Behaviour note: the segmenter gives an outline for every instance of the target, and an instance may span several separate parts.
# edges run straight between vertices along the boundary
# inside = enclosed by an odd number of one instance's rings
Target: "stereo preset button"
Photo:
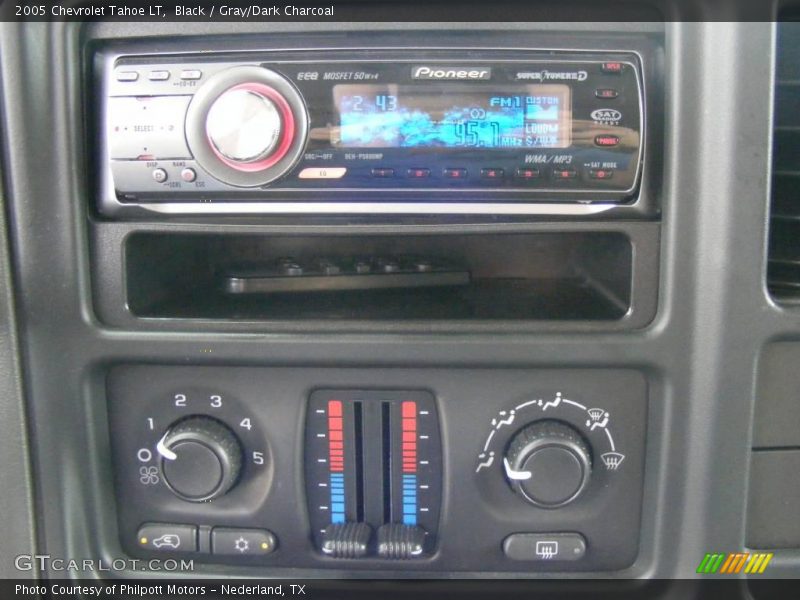
[[[557,168],[553,170],[553,177],[557,180],[568,180],[576,178],[577,174],[576,170],[571,168]]]
[[[162,183],[166,182],[168,178],[168,174],[166,170],[162,168],[157,168],[152,171],[152,178],[158,183]]]
[[[394,168],[372,168],[371,173],[372,177],[379,178],[390,178],[394,177],[395,173]]]
[[[512,560],[531,561],[575,561],[583,558],[586,552],[586,542],[583,536],[577,533],[515,533],[507,537],[503,542],[502,546],[504,554]]]
[[[412,168],[407,170],[407,177],[416,179],[427,178],[429,177],[431,173],[430,169],[426,168]]]
[[[603,147],[612,147],[617,146],[620,142],[619,136],[608,134],[603,134],[595,136],[594,141],[595,145]]]
[[[595,97],[602,99],[614,99],[618,97],[619,93],[616,89],[610,88],[597,88],[594,93]]]
[[[308,167],[299,172],[298,178],[303,179],[338,179],[343,177],[346,173],[348,169],[341,167]]]
[[[181,170],[181,179],[186,182],[190,183],[195,181],[197,178],[197,174],[195,170],[191,168],[187,167]]]
[[[595,179],[612,179],[614,171],[610,169],[590,169],[589,174],[590,178]]]
[[[515,178],[523,180],[531,180],[536,179],[540,177],[540,170],[537,168],[517,168],[515,172]]]
[[[166,70],[157,70],[149,72],[148,79],[151,81],[167,81],[170,77],[170,72]]]
[[[467,175],[467,169],[463,168],[445,168],[443,171],[444,178],[451,179],[461,180],[466,179]]]
[[[139,73],[135,71],[120,71],[116,73],[116,80],[119,82],[136,82],[139,78]]]
[[[197,548],[197,527],[193,525],[154,523],[146,523],[141,526],[137,533],[137,540],[139,547],[154,551],[167,552],[195,552]]]
[[[504,174],[504,170],[501,168],[481,168],[481,177],[490,180],[494,180],[503,178]]]
[[[623,68],[623,64],[619,62],[606,62],[601,64],[601,72],[608,74],[620,74]]]
[[[273,552],[277,544],[274,534],[266,530],[221,528],[216,527],[211,532],[212,554],[217,555],[237,556],[258,555],[264,555]]]
[[[181,71],[180,75],[180,79],[185,80],[199,80],[202,76],[202,71],[194,69],[186,70]]]

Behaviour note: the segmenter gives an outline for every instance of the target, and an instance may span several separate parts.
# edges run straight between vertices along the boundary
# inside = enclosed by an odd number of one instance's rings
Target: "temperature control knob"
[[[173,424],[159,442],[157,449],[161,457],[162,474],[167,485],[177,496],[187,501],[198,502],[210,501],[227,493],[236,483],[242,467],[242,447],[236,436],[227,426],[217,419],[199,415],[185,418]]]
[[[531,503],[540,507],[554,508],[566,505],[576,499],[587,486],[591,473],[591,452],[589,446],[580,433],[570,426],[556,420],[543,420],[532,423],[516,434],[509,444],[504,463],[506,474],[513,489]]]

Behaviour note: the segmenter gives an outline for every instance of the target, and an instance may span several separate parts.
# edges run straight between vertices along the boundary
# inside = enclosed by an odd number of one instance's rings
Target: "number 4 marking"
[[[246,428],[247,430],[251,430],[252,428],[251,422],[250,418],[244,418],[240,423],[241,428]]]

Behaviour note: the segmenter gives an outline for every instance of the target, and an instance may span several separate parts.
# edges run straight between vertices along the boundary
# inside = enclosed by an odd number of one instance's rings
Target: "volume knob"
[[[553,508],[565,505],[577,498],[587,485],[591,474],[591,451],[581,434],[571,427],[559,421],[551,420],[542,420],[529,425],[516,434],[509,445],[505,460],[506,474],[513,489],[534,505]]]
[[[194,95],[188,107],[185,122],[186,140],[192,156],[205,171],[223,183],[240,187],[256,187],[266,185],[289,172],[301,157],[308,136],[308,115],[304,100],[293,84],[282,75],[269,69],[253,65],[244,65],[221,70],[208,77]]]
[[[206,128],[209,140],[220,155],[233,163],[251,163],[265,158],[273,152],[280,141],[282,130],[282,121],[280,112],[273,101],[259,91],[257,86],[245,86],[234,88],[222,94],[212,105],[207,115]]]
[[[170,428],[158,444],[158,451],[162,458],[161,466],[165,482],[172,492],[184,500],[195,502],[210,501],[227,493],[237,482],[242,466],[242,447],[235,434],[219,420],[205,416],[191,416],[177,422]]]

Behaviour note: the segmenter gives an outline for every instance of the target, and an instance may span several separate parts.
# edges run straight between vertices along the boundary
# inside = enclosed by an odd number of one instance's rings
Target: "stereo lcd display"
[[[566,85],[515,85],[483,87],[444,84],[434,89],[429,86],[390,84],[386,85],[364,84],[342,84],[333,87],[334,101],[339,120],[338,136],[334,135],[333,144],[347,148],[481,148],[485,149],[564,148],[571,144],[571,121],[570,88]]]

